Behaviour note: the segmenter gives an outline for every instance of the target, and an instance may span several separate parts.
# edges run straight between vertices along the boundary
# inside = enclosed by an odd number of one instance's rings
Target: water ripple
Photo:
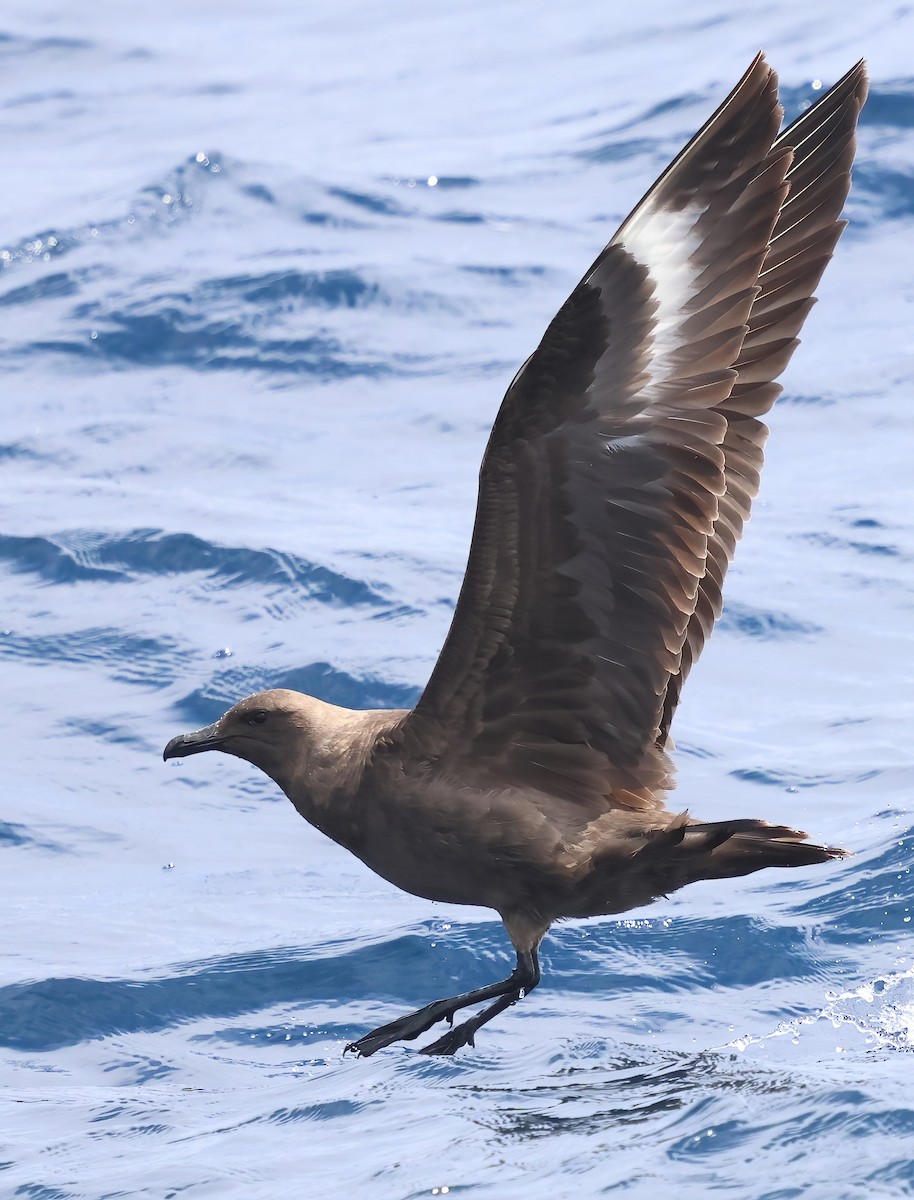
[[[287,552],[218,545],[187,533],[169,533],[155,529],[140,529],[116,536],[99,530],[64,530],[52,535],[31,537],[0,535],[0,559],[14,572],[27,573],[53,584],[89,581],[128,583],[145,576],[201,574],[219,581],[222,586],[257,584],[279,584],[300,590],[309,599],[328,605],[390,608],[390,599],[363,581],[346,576]]]
[[[234,667],[220,673],[179,701],[174,707],[189,720],[208,723],[216,719],[230,706],[246,695],[270,688],[285,688],[304,692],[330,703],[352,708],[410,709],[418,698],[418,689],[389,683],[379,679],[357,678],[324,662],[318,662],[273,674],[260,667]]]

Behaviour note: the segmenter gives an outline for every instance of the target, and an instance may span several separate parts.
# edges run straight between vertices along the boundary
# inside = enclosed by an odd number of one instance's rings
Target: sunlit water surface
[[[914,101],[912,12],[880,0],[861,6],[775,0],[761,12],[707,0],[629,6],[511,0],[455,5],[161,0],[155,7],[12,0],[0,18],[0,103],[4,132],[0,280],[2,530],[0,560],[4,773],[0,875],[5,949],[0,997],[0,1193],[32,1200],[115,1197],[561,1197],[603,1195],[845,1200],[914,1192],[911,744],[914,589]],[[363,1062],[341,1056],[346,1041],[411,1006],[502,976],[510,960],[499,923],[485,910],[446,909],[396,892],[306,826],[265,777],[218,755],[162,765],[166,739],[214,719],[226,703],[264,685],[294,686],[351,706],[410,705],[435,661],[462,577],[480,454],[501,393],[571,287],[638,196],[763,45],[780,69],[790,117],[864,53],[874,74],[847,231],[776,409],[762,496],[729,581],[725,617],[690,682],[676,722],[681,806],[711,818],[764,815],[856,851],[845,864],[694,887],[642,913],[558,928],[544,947],[545,984],[453,1060],[431,1060],[398,1046]]]

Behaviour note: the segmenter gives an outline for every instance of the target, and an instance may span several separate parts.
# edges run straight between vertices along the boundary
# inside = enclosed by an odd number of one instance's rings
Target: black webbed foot
[[[344,1053],[352,1052],[364,1057],[368,1057],[377,1051],[398,1041],[412,1040],[428,1030],[438,1021],[446,1017],[453,1022],[453,1010],[449,1008],[449,1001],[435,1001],[421,1009],[393,1021],[372,1031],[346,1046]]]
[[[484,1009],[473,1018],[453,1028],[435,1042],[419,1051],[425,1054],[451,1054],[465,1045],[473,1046],[475,1033],[479,1027],[533,989],[540,979],[538,960],[535,951],[518,953],[517,966],[508,979],[447,999],[435,1001],[418,1010],[379,1027],[346,1046],[344,1052],[367,1057],[396,1042],[413,1040],[439,1021],[446,1020],[452,1027],[455,1013],[463,1008],[495,998],[495,1003]]]
[[[428,1055],[450,1055],[465,1046],[475,1047],[475,1034],[481,1026],[512,1005],[525,995],[525,989],[521,988],[512,991],[500,997],[495,1003],[484,1009],[473,1018],[455,1027],[436,1041],[420,1049],[420,1053]]]
[[[458,1050],[466,1046],[475,1047],[474,1039],[476,1030],[476,1022],[471,1020],[454,1027],[434,1042],[419,1049],[419,1053],[426,1055],[452,1055]]]

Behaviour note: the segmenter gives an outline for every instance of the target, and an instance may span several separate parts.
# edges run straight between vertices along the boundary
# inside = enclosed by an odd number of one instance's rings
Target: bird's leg
[[[454,1014],[462,1008],[498,997],[498,1002],[486,1009],[473,1020],[455,1028],[447,1037],[463,1036],[463,1040],[458,1039],[451,1050],[426,1048],[423,1053],[451,1053],[461,1045],[472,1044],[472,1035],[479,1026],[513,1003],[539,983],[540,975],[536,951],[517,951],[517,964],[510,976],[505,980],[446,999],[435,1001],[416,1011],[382,1026],[347,1046],[345,1050],[366,1057],[397,1041],[414,1039],[442,1020],[452,1020]],[[447,1039],[442,1039],[434,1046],[438,1046]],[[470,1033],[460,1035],[471,1027]]]
[[[420,1053],[428,1055],[449,1055],[466,1045],[473,1046],[475,1034],[479,1028],[531,991],[540,981],[540,973],[536,949],[531,953],[533,973],[528,982],[501,996],[495,1003],[484,1009],[473,1018],[453,1028],[436,1041],[420,1049]]]

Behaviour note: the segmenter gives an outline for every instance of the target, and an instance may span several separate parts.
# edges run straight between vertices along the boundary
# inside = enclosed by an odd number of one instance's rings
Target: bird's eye
[[[243,719],[247,725],[261,725],[267,720],[267,712],[263,710],[256,710],[246,715]]]

